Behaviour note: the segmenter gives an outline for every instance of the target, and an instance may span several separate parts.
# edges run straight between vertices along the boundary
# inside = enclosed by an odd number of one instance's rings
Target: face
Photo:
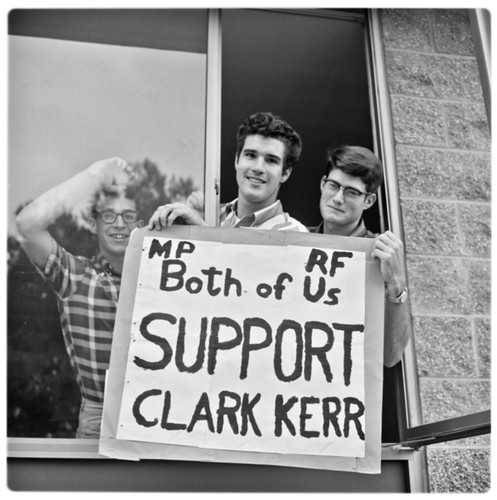
[[[276,200],[281,184],[287,180],[291,173],[291,169],[283,172],[285,145],[282,141],[274,138],[268,138],[258,135],[246,136],[243,148],[235,163],[236,175],[239,191],[239,199],[254,205],[254,208],[261,209],[273,204]]]
[[[91,231],[96,234],[100,250],[105,257],[110,258],[123,256],[129,242],[129,238],[132,230],[143,225],[141,220],[131,223],[126,223],[123,219],[120,214],[113,223],[106,223],[98,215],[96,219],[90,218]],[[100,210],[100,212],[107,210],[116,213],[121,213],[129,210],[136,211],[136,206],[135,201],[122,197],[116,198],[109,198]]]
[[[338,234],[340,234],[340,229],[346,230],[355,228],[362,216],[363,211],[371,207],[374,203],[377,195],[373,194],[360,196],[356,199],[349,199],[345,197],[343,190],[339,190],[335,193],[331,193],[326,187],[324,176],[321,183],[321,189],[320,208],[323,219],[328,227],[336,229]],[[334,181],[343,187],[348,187],[353,188],[364,193],[367,189],[365,183],[359,178],[345,173],[338,169],[332,169],[326,178]]]

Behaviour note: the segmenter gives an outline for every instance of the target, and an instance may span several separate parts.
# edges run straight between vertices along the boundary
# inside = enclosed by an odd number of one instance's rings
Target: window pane
[[[107,13],[93,26],[85,11],[73,11],[72,16],[64,11],[55,11],[54,18],[15,11],[19,16],[10,16],[12,34],[9,40],[9,128],[8,245],[9,249],[8,306],[8,435],[14,437],[73,437],[79,409],[79,394],[64,347],[53,293],[42,281],[22,251],[16,237],[14,215],[21,206],[100,159],[118,156],[139,167],[147,174],[147,210],[153,210],[158,204],[184,199],[195,189],[203,189],[204,177],[205,102],[206,84],[205,25],[198,37],[184,36],[185,43],[167,44],[168,35],[177,40],[173,23],[164,21],[165,11],[161,15],[164,36],[151,49],[151,36],[142,14],[114,18]],[[58,222],[54,233],[57,240],[73,254],[91,256],[96,248],[85,220],[72,213]],[[102,39],[101,35],[106,22],[115,27],[114,40]],[[151,28],[156,38],[161,26],[150,11]],[[45,31],[32,33],[37,18]],[[94,33],[103,43],[87,43]],[[45,38],[55,25],[59,26],[52,38]],[[136,41],[145,32],[143,44]],[[191,25],[187,23],[182,29],[186,33]],[[64,37],[66,31],[78,36]],[[177,21],[179,16],[172,14],[172,20]],[[149,212],[142,215],[145,220],[150,216]]]
[[[236,131],[244,119],[258,111],[272,111],[287,121],[300,133],[303,143],[302,155],[289,180],[282,187],[279,194],[286,212],[307,225],[318,225],[320,221],[319,206],[319,182],[324,172],[326,149],[345,143],[373,148],[371,117],[368,86],[364,26],[359,13],[349,17],[343,11],[334,17],[331,11],[309,10],[305,15],[289,12],[232,9],[222,12],[223,38],[222,97],[222,129],[221,202],[230,202],[237,194],[234,165],[236,146]],[[371,230],[379,228],[377,205],[365,214]]]

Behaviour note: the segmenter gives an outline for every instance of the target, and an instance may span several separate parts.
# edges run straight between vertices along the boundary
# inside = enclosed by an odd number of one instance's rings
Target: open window
[[[222,11],[222,85],[221,202],[230,202],[237,194],[234,164],[236,148],[236,131],[241,122],[255,111],[271,111],[284,117],[303,137],[303,150],[301,158],[291,175],[290,181],[282,186],[279,195],[285,210],[308,226],[317,226],[321,220],[319,210],[319,181],[325,173],[325,157],[328,148],[342,144],[357,144],[375,150],[374,135],[371,118],[370,89],[367,53],[365,49],[366,12],[361,10],[341,11],[320,10],[296,11],[236,10]],[[391,403],[397,400],[394,375],[396,370],[385,369],[384,399],[387,410],[383,412],[383,442],[397,442],[399,437],[397,406]],[[385,226],[383,197],[365,215],[365,223],[371,231],[380,232]]]
[[[199,187],[205,191],[207,222],[215,223],[220,202],[228,202],[237,196],[234,165],[236,129],[254,111],[272,111],[282,116],[302,135],[304,144],[301,160],[279,193],[285,210],[307,225],[319,224],[319,180],[323,176],[326,148],[343,143],[362,145],[376,151],[384,163],[386,180],[378,203],[366,213],[366,224],[374,233],[390,228],[402,235],[390,112],[378,17],[376,12],[356,9],[260,10],[134,10],[54,10],[12,11],[9,18],[11,95],[10,102],[9,215],[30,198],[23,189],[30,173],[23,170],[28,150],[48,145],[52,155],[61,151],[66,134],[70,142],[67,155],[50,171],[33,173],[33,196],[39,186],[38,177],[54,185],[58,175],[69,176],[68,163],[80,170],[97,158],[118,155],[131,160],[161,163],[179,198]],[[412,450],[432,442],[489,432],[490,412],[421,426],[414,345],[410,345],[401,364],[384,372],[383,438],[385,466],[381,478],[355,477],[353,486],[348,474],[319,471],[283,471],[277,468],[251,467],[261,480],[258,486],[266,491],[299,491],[299,481],[321,490],[332,490],[405,491],[413,486],[412,476],[422,474],[422,458]],[[17,403],[14,385],[19,391],[43,389],[39,373],[49,373],[53,366],[39,365],[27,380],[19,380],[20,353],[40,348],[26,338],[13,352],[14,335],[26,335],[35,322],[10,309],[37,303],[53,314],[45,289],[37,296],[26,294],[29,287],[13,289],[14,280],[26,280],[27,262],[9,276],[9,438],[9,456],[20,460],[12,463],[14,470],[39,467],[36,458],[97,458],[97,444],[70,439],[79,405],[69,367],[65,366],[65,380],[57,390],[73,405],[67,415],[41,413],[43,404],[31,398],[32,409],[22,427],[11,424],[27,411]],[[213,492],[223,484],[215,482],[228,468],[234,482],[224,484],[235,492],[247,469],[240,465],[180,463],[171,462],[166,469],[160,464],[134,464],[142,475],[144,489],[187,491],[192,475],[213,481]],[[86,83],[77,89],[78,100],[85,91],[92,107],[73,109],[69,98],[55,86],[82,85],[79,80],[53,83],[50,73],[28,77],[44,45],[55,74],[71,63],[77,65]],[[66,127],[65,136],[49,116],[37,125],[42,135],[32,144],[25,135],[41,105],[49,111],[54,103],[68,115],[55,117]],[[113,96],[124,89],[136,106],[125,115],[117,115],[118,109],[108,108],[108,99],[126,102],[126,96]],[[123,471],[132,466],[121,463],[105,469],[126,489]],[[86,73],[100,65],[99,92],[92,87]],[[87,135],[93,112],[103,112],[96,125],[96,137]],[[109,73],[107,61],[122,57],[119,74]],[[58,367],[63,363],[64,349],[61,343],[51,356]],[[87,71],[78,60],[89,49],[96,49],[90,56]],[[167,63],[157,62],[169,57],[174,58],[175,81]],[[78,460],[81,473],[93,473],[91,466]],[[184,93],[191,90],[194,99],[186,110]],[[167,483],[150,482],[155,469]],[[15,258],[19,249],[10,238],[9,253]],[[42,435],[35,427],[41,420],[49,423]],[[63,418],[62,430],[52,431],[58,418]],[[48,151],[33,151],[41,158],[52,158]],[[61,46],[61,57],[54,57],[55,47]],[[129,138],[139,136],[141,149]],[[120,83],[130,79],[135,82],[124,88]],[[51,466],[46,463],[42,467],[46,474]],[[43,102],[35,97],[43,90]],[[98,138],[100,147],[92,149]]]

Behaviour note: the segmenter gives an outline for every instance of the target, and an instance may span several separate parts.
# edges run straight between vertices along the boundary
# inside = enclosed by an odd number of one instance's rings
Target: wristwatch
[[[386,293],[386,297],[389,302],[400,304],[405,302],[407,300],[408,292],[407,288],[404,288],[404,289],[398,297],[392,297]]]

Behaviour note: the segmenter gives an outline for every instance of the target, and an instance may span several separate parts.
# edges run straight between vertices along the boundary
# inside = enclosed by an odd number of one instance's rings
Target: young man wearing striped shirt
[[[235,160],[236,179],[238,186],[238,198],[222,207],[220,225],[224,227],[240,227],[307,232],[307,228],[301,223],[284,212],[277,195],[282,184],[287,181],[301,154],[302,144],[299,134],[287,123],[279,117],[269,112],[260,112],[252,115],[240,126],[237,135],[237,150]],[[171,225],[179,218],[189,225],[207,225],[200,213],[203,209],[202,195],[198,195],[196,204],[193,196],[187,204],[177,203],[165,205],[158,208],[149,221],[149,229],[159,229]]]
[[[130,179],[130,167],[118,157],[93,163],[89,168],[38,197],[18,214],[16,222],[21,243],[27,255],[56,294],[65,344],[80,390],[82,399],[76,438],[99,438],[102,413],[105,375],[109,365],[111,346],[125,250],[132,230],[142,225],[144,221],[139,220],[136,203],[127,197],[126,186]],[[83,207],[84,212],[93,209],[88,220],[91,231],[97,236],[98,250],[92,259],[72,255],[55,241],[47,229],[62,215],[72,213],[75,207]]]

